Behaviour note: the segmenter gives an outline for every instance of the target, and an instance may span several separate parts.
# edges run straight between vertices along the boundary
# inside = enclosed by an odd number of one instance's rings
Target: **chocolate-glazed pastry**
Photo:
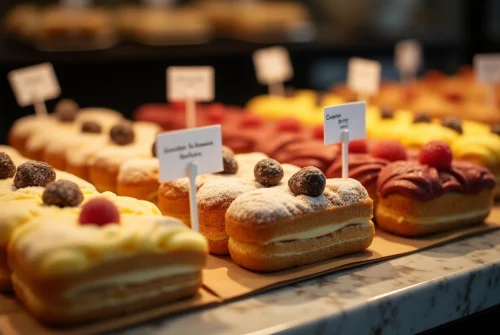
[[[453,116],[450,116],[443,119],[442,124],[445,127],[452,129],[456,131],[460,134],[464,133],[463,132],[461,119],[457,117]]]
[[[322,171],[314,167],[310,166],[303,168],[297,172],[289,179],[288,184],[291,191],[296,195],[305,195],[315,197],[322,195],[326,185],[326,178]]]
[[[413,122],[414,123],[430,123],[432,120],[431,116],[428,113],[424,112],[417,112],[414,117]]]
[[[127,145],[133,143],[135,139],[135,133],[133,129],[131,124],[128,122],[122,122],[112,127],[110,131],[110,136],[113,142],[119,145]]]
[[[54,205],[60,207],[74,207],[79,205],[83,200],[83,194],[78,185],[73,182],[66,180],[60,180],[47,184],[42,197],[44,204],[49,205]]]
[[[56,178],[56,173],[53,167],[44,162],[36,161],[28,161],[18,166],[17,172],[14,179],[14,183],[15,187],[19,188],[34,187],[45,187],[48,183],[53,182]]]
[[[16,167],[9,155],[3,152],[0,152],[0,179],[5,179],[14,177],[16,173]]]
[[[99,123],[98,123],[94,121],[84,121],[81,126],[81,132],[85,133],[89,133],[98,134],[102,132],[102,128]]]
[[[284,175],[284,171],[279,162],[273,159],[263,159],[256,164],[254,168],[254,175],[257,181],[261,184],[267,187],[278,185],[282,179]]]
[[[67,123],[74,122],[79,112],[79,107],[77,103],[73,100],[69,99],[61,99],[56,105],[54,109],[54,113],[57,119],[62,122]]]

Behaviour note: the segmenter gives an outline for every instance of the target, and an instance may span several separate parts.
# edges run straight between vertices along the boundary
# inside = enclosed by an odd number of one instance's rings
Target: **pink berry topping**
[[[368,152],[368,148],[367,141],[363,139],[359,139],[361,140],[356,140],[350,141],[348,147],[348,151],[351,153],[366,153]]]
[[[379,140],[373,147],[371,152],[372,156],[390,161],[398,161],[407,159],[407,153],[405,148],[399,141],[395,140]]]
[[[94,198],[85,203],[82,207],[79,218],[79,223],[83,225],[88,224],[103,226],[109,224],[115,223],[115,224],[120,222],[120,214],[113,202],[104,198]]]
[[[316,125],[312,130],[313,137],[316,139],[323,140],[324,138],[324,126],[322,125]]]
[[[419,161],[421,164],[428,165],[432,166],[438,169],[449,169],[453,158],[452,153],[450,146],[446,143],[441,141],[432,141],[424,145],[421,149],[419,155]]]
[[[294,118],[284,118],[279,120],[278,119],[276,126],[278,131],[291,132],[298,132],[302,130],[302,125],[299,120],[298,120]]]

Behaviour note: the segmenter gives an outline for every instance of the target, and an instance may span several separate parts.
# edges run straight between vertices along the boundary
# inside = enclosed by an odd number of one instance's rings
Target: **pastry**
[[[176,217],[185,223],[190,226],[191,222],[190,218],[189,195],[189,181],[187,177],[160,184],[158,191],[158,205],[162,213],[165,215]],[[236,154],[235,159],[238,164],[238,169],[236,173],[232,174],[206,174],[197,176],[196,181],[196,186],[198,191],[206,181],[218,179],[224,180],[229,178],[236,177],[252,176],[255,164],[262,159],[267,158],[267,156],[261,153],[249,153],[247,154]]]
[[[55,122],[55,119],[51,116],[44,116],[29,115],[23,117],[16,120],[12,126],[9,132],[8,139],[10,145],[20,153],[24,156],[27,157],[26,143],[31,134],[36,131],[44,129]]]
[[[83,206],[79,214],[71,213],[54,213],[36,218],[14,232],[8,247],[8,260],[12,273],[12,284],[16,295],[35,318],[47,324],[66,325],[113,317],[137,311],[195,295],[201,285],[201,271],[205,262],[207,251],[206,239],[173,218],[154,216],[120,216],[115,208],[104,201],[97,199],[93,203],[89,202]]]
[[[298,167],[286,164],[281,165],[275,160],[266,158],[260,161],[255,164],[253,176],[237,177],[227,178],[223,180],[213,180],[207,181],[198,189],[197,196],[197,204],[199,212],[199,225],[200,233],[204,235],[208,240],[210,253],[215,254],[228,254],[228,236],[225,230],[225,219],[226,213],[232,202],[243,194],[264,187],[274,187],[287,182],[291,175],[298,171]]]
[[[320,175],[321,171],[304,168],[288,181],[290,187],[284,186],[259,189],[243,194],[232,203],[226,214],[226,232],[229,237],[229,251],[233,260],[239,265],[254,271],[274,271],[308,264],[364,250],[371,244],[374,234],[374,226],[371,220],[373,204],[366,191],[360,183],[352,179],[327,179]]]
[[[405,161],[391,163],[382,169],[378,177],[377,188],[379,198],[375,213],[377,223],[380,228],[399,235],[410,236],[417,236],[424,235],[479,223],[488,216],[492,205],[495,178],[486,168],[470,162],[460,161],[452,161],[451,149],[445,142],[433,141],[423,147],[419,156],[419,162],[411,161]]]
[[[89,165],[89,179],[96,187],[100,191],[107,191],[116,192],[117,186],[117,179],[120,167],[125,161],[135,158],[147,158],[152,156],[151,147],[160,129],[157,125],[145,122],[137,122],[133,123],[125,122],[120,122],[111,128],[109,134],[109,144],[95,153],[95,155]]]
[[[157,158],[152,157],[150,158],[136,158],[128,160],[120,166],[117,181],[117,194],[143,200],[147,200],[155,204],[159,203],[158,202],[159,174],[159,162]]]

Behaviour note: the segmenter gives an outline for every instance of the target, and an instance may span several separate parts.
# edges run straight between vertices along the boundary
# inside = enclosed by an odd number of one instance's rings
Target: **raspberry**
[[[323,141],[324,137],[324,126],[322,125],[316,125],[312,130],[312,134],[315,139],[319,139],[319,140]]]
[[[222,108],[218,106],[213,106],[215,107],[209,106],[211,107],[207,108],[207,116],[210,121],[216,123],[220,123],[222,122],[224,118],[225,112],[224,108]]]
[[[419,156],[419,163],[432,166],[438,169],[449,169],[453,158],[452,153],[450,146],[446,143],[441,141],[431,141],[423,146],[420,151]]]
[[[405,147],[397,140],[379,140],[373,147],[371,152],[372,156],[390,161],[407,160],[407,155]]]
[[[186,106],[186,105],[185,101],[181,100],[179,101],[174,101],[170,102],[170,107],[172,107],[172,109],[179,110],[185,110]]]
[[[256,115],[252,114],[248,114],[243,116],[240,122],[240,124],[242,127],[246,127],[250,128],[257,127],[261,126],[264,122],[262,118]]]
[[[79,223],[83,225],[87,224],[91,224],[101,226],[112,223],[116,224],[120,222],[120,214],[113,202],[104,198],[94,198],[85,203],[82,207],[79,218]]]
[[[349,153],[368,153],[368,148],[367,141],[363,139],[358,139],[360,140],[354,140],[349,142],[349,144],[348,149]]]
[[[299,120],[298,120],[294,118],[284,118],[277,121],[276,126],[278,131],[291,132],[298,132],[302,130],[302,125]]]

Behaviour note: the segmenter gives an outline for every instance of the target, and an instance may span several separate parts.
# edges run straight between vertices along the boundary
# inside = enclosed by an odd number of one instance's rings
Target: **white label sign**
[[[185,130],[175,131],[160,134],[157,138],[157,154],[160,164],[160,181],[164,182],[180,178],[186,177],[186,170],[191,163],[196,163],[198,167],[198,174],[219,172],[223,170],[222,155],[222,144],[221,129],[220,125]]]
[[[8,78],[17,100],[18,104],[23,107],[56,98],[60,95],[61,90],[53,68],[52,64],[48,63],[44,63],[37,65],[10,71],[8,74]]]
[[[349,140],[362,139],[366,138],[366,102],[355,102],[345,104],[326,107],[324,109],[324,144],[327,145],[341,142],[341,135],[343,130],[349,130]]]
[[[381,67],[380,62],[353,57],[349,60],[348,67],[348,87],[361,95],[372,95],[378,92],[380,83]]]
[[[421,66],[422,52],[422,48],[419,42],[415,40],[403,40],[396,44],[395,52],[396,64],[399,71],[403,73],[416,73]]]
[[[478,81],[486,83],[500,83],[500,54],[479,54],[474,56],[474,66]]]
[[[167,99],[170,101],[175,101],[191,99],[198,101],[212,101],[214,98],[214,71],[213,67],[207,66],[196,67],[167,67]]]
[[[281,83],[292,79],[293,75],[293,69],[288,51],[283,47],[272,47],[258,50],[253,53],[253,60],[257,78],[260,83],[265,85],[268,84]]]

